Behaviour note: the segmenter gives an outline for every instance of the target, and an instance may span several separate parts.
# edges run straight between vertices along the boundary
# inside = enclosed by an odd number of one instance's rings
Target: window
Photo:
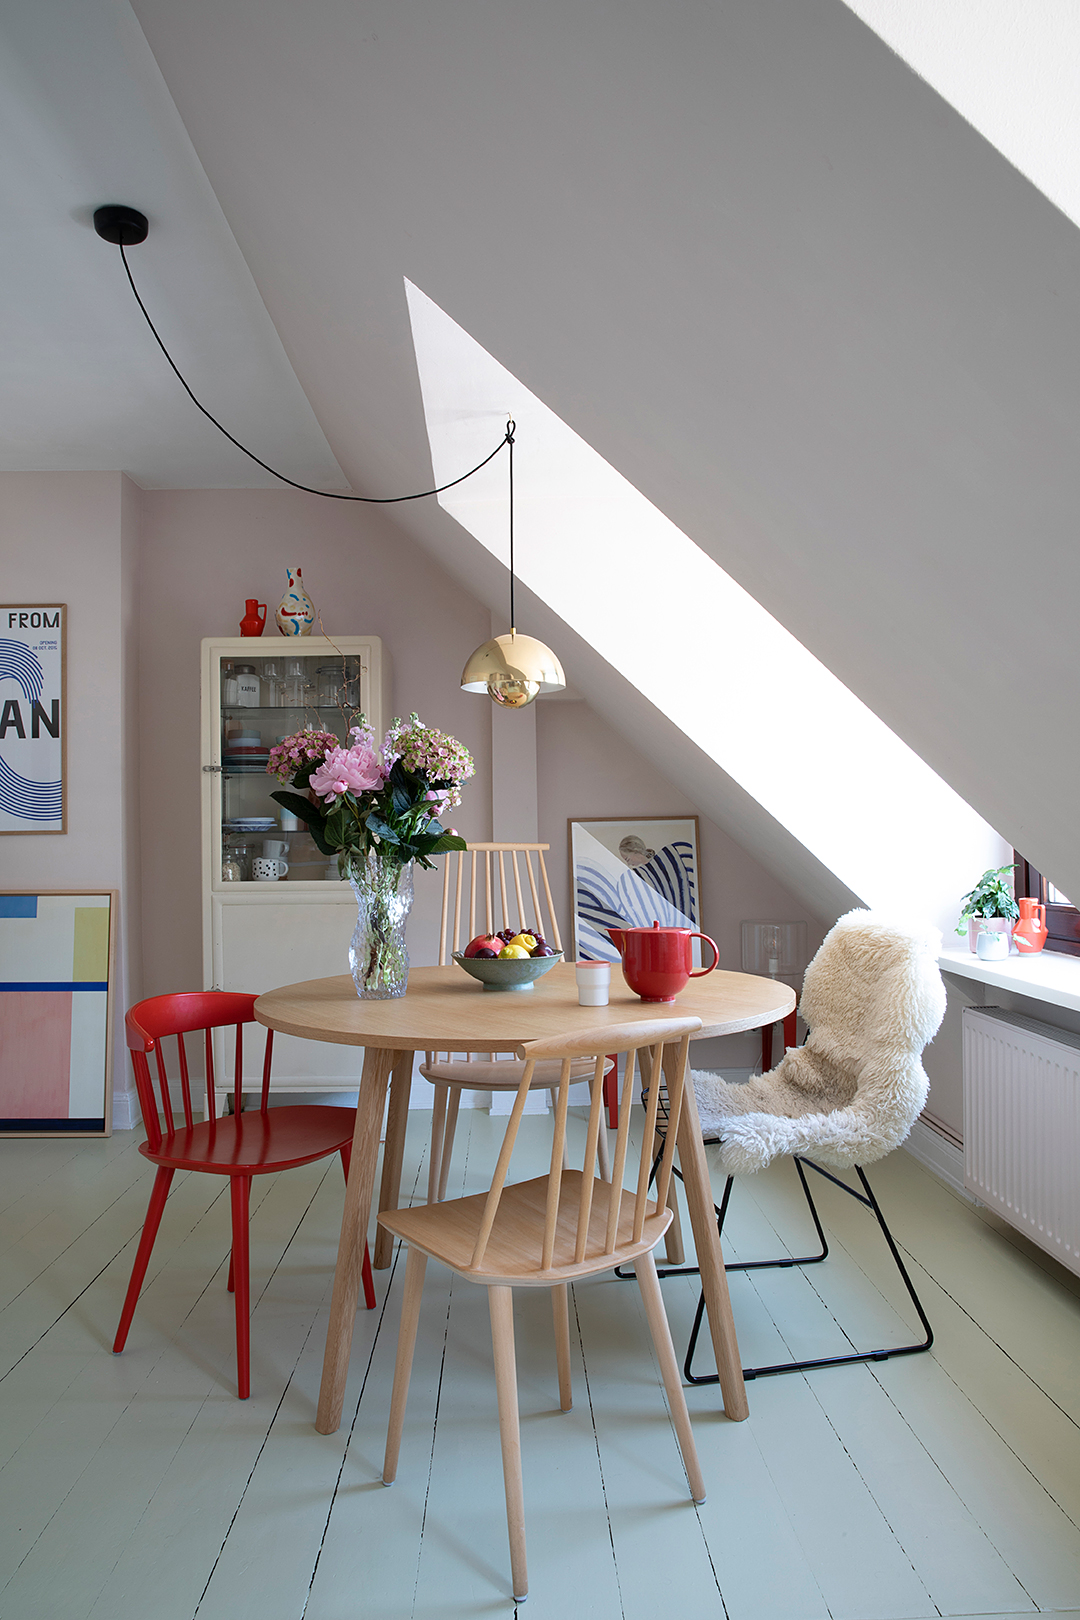
[[[1038,900],[1046,906],[1046,923],[1048,931],[1045,949],[1080,956],[1080,909],[1076,906],[1031,865],[1019,851],[1013,851],[1016,864],[1015,877],[1015,893],[1017,897],[1027,896]]]

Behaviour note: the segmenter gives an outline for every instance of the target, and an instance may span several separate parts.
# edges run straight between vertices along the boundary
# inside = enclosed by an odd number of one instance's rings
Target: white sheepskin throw
[[[928,1085],[920,1054],[940,1026],[945,1011],[945,990],[936,962],[942,939],[937,929],[912,930],[873,912],[856,909],[838,920],[807,969],[800,1011],[811,1032],[804,1046],[790,1050],[772,1071],[742,1084],[725,1082],[718,1073],[691,1071],[704,1135],[721,1137],[720,1160],[726,1174],[756,1172],[780,1154],[802,1154],[839,1168],[865,1165],[883,1157],[903,1142],[926,1100]]]

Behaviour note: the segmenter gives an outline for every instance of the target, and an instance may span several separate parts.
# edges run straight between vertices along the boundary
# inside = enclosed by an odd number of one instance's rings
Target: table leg
[[[388,1075],[404,1055],[395,1051],[366,1047],[344,1207],[316,1425],[318,1433],[333,1434],[340,1424],[361,1276],[362,1259],[371,1205]]]
[[[725,1413],[730,1420],[741,1421],[750,1416],[738,1347],[695,1095],[688,1075],[677,1137],[680,1163],[722,1393]],[[669,1066],[676,1061],[677,1049],[672,1045],[664,1055],[669,1091],[675,1078]]]
[[[383,1167],[378,1207],[379,1211],[398,1208],[403,1154],[408,1116],[414,1053],[399,1053],[391,1075],[383,1160]],[[390,1267],[393,1250],[393,1235],[380,1226],[376,1233],[373,1255],[373,1265],[377,1270]]]

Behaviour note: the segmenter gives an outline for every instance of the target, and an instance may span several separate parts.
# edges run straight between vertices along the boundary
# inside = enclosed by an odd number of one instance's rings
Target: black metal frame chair
[[[828,1244],[803,1166],[809,1167],[873,1212],[927,1337],[922,1342],[826,1357],[798,1360],[759,1367],[743,1368],[743,1378],[748,1381],[770,1375],[866,1362],[880,1362],[895,1356],[916,1354],[929,1350],[933,1343],[933,1329],[862,1167],[853,1167],[863,1188],[861,1192],[809,1158],[791,1154],[822,1250],[816,1254],[803,1257],[785,1256],[773,1259],[724,1263],[726,1271],[749,1271],[798,1267],[820,1263],[828,1257]],[[683,1370],[689,1384],[719,1383],[719,1374],[694,1374],[692,1365],[704,1314],[704,1292],[699,1297]],[[714,1205],[721,1238],[735,1177],[728,1175],[720,1206]],[[697,1266],[658,1267],[658,1277],[700,1275]],[[658,1125],[667,1100],[662,1096],[659,1104]],[[616,1271],[621,1280],[633,1280],[633,1274]],[[719,1138],[710,1136],[706,1141],[715,1143]],[[678,1169],[674,1169],[675,1176],[682,1179]],[[656,1174],[657,1154],[652,1174]]]

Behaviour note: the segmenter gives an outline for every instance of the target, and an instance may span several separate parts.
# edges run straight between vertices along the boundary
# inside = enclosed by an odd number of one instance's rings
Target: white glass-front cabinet
[[[240,638],[206,639],[202,644],[202,817],[204,908],[204,980],[206,987],[259,993],[284,984],[349,972],[348,949],[357,916],[351,886],[338,878],[336,861],[321,855],[302,823],[287,814],[269,795],[282,785],[266,771],[269,750],[284,737],[305,727],[334,732],[344,741],[355,710],[362,710],[379,746],[386,730],[384,656],[379,638]],[[316,1092],[357,1089],[363,1050],[275,1035],[273,1081],[275,1091]],[[244,1091],[261,1087],[262,1031],[253,1029],[244,1047]],[[219,1108],[232,1082],[233,1058],[221,1049],[215,1054]]]

